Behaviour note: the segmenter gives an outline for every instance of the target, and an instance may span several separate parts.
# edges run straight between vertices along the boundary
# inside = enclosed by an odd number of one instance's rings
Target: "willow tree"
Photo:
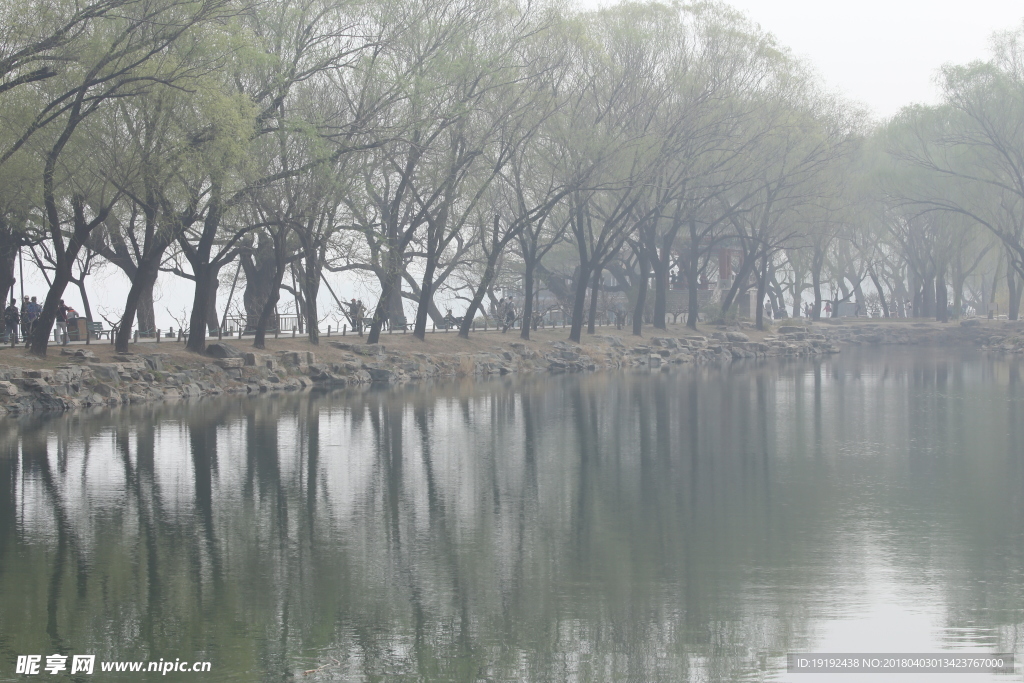
[[[358,133],[377,119],[377,111],[360,90],[373,71],[372,55],[386,39],[381,20],[356,0],[350,3],[336,3],[323,0],[291,0],[279,4],[256,6],[244,19],[247,41],[237,60],[230,63],[226,78],[235,95],[246,98],[255,111],[253,136],[246,142],[254,156],[281,131],[320,140],[316,155],[300,165],[254,164],[228,169],[218,169],[206,177],[207,198],[202,221],[195,221],[178,239],[178,246],[192,273],[195,285],[187,348],[200,354],[205,349],[208,313],[220,269],[236,257],[238,242],[254,227],[241,219],[240,208],[251,196],[287,179],[296,178],[321,165],[334,163],[340,158],[365,146]],[[292,106],[303,87],[332,90],[337,115],[325,120],[318,115],[307,117],[302,107]]]
[[[80,60],[60,74],[39,84],[43,101],[64,103],[46,120],[46,130],[36,134],[42,171],[42,201],[47,233],[55,263],[53,279],[31,340],[31,352],[44,357],[60,299],[72,276],[71,270],[77,256],[94,228],[101,224],[121,195],[112,187],[86,187],[82,176],[61,172],[69,167],[62,158],[68,149],[74,149],[84,164],[90,161],[84,146],[89,139],[82,131],[98,114],[119,101],[143,95],[157,85],[175,82],[194,66],[163,57],[179,41],[187,41],[191,32],[207,22],[231,14],[231,8],[225,0],[199,0],[192,2],[169,1],[125,4],[118,12],[102,16],[88,34],[89,47],[82,49]]]
[[[1007,276],[1010,293],[1010,318],[1017,320],[1024,281],[1024,129],[1020,125],[1024,112],[1024,29],[996,35],[994,59],[962,66],[948,66],[943,69],[944,102],[936,107],[914,107],[903,110],[889,128],[889,152],[903,166],[918,169],[917,182],[904,183],[900,190],[903,200],[916,204],[920,211],[935,209],[958,214],[986,228],[1002,242],[1010,267]]]

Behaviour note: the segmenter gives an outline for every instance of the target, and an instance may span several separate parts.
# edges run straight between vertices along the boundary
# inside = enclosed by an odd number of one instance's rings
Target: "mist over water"
[[[0,680],[10,675],[16,654],[96,654],[98,660],[210,660],[212,674],[179,674],[179,680],[520,680],[641,681],[822,680],[784,673],[786,652],[1018,652],[1024,615],[1024,384],[1019,364],[962,351],[850,351],[827,359],[684,369],[673,373],[568,376],[157,406],[49,419],[6,420],[0,426]],[[956,680],[1007,680],[986,674]]]

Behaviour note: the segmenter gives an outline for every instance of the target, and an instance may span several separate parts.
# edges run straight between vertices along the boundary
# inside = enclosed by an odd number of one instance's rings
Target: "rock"
[[[256,366],[259,362],[259,358],[258,354],[248,352],[244,354],[244,366]]]
[[[216,358],[235,358],[244,359],[244,353],[232,345],[221,342],[207,345],[206,355]]]
[[[233,358],[224,358],[219,360],[217,364],[220,368],[227,369],[239,368],[243,367],[243,358],[231,357]]]
[[[305,359],[303,354],[292,351],[284,351],[279,352],[280,362],[286,366],[290,366],[293,367],[302,365]]]
[[[23,377],[13,379],[12,382],[22,390],[40,393],[52,393],[53,389],[48,382],[39,378],[31,378]]]
[[[364,369],[368,374],[369,378],[372,383],[390,383],[392,375],[391,371],[385,368],[373,367],[368,367]]]
[[[107,400],[115,400],[120,403],[121,397],[119,392],[108,384],[98,383],[93,389],[94,394],[99,396]]]
[[[40,369],[31,369],[25,371],[24,376],[28,378],[50,380],[53,376],[53,371]]]
[[[92,372],[94,377],[101,381],[105,381],[120,382],[121,365],[112,363],[97,363],[88,366]]]
[[[971,318],[961,321],[960,324],[963,327],[979,327],[982,325],[981,321],[975,318]]]
[[[74,357],[82,359],[93,360],[98,359],[95,353],[89,350],[83,349],[78,349],[73,353]]]
[[[725,333],[726,340],[732,342],[746,342],[750,341],[749,336],[741,332],[731,331]]]
[[[18,394],[18,389],[15,385],[10,382],[4,381],[0,381],[0,396],[14,396]]]
[[[378,344],[354,344],[339,342],[331,343],[331,345],[341,350],[347,351],[364,356],[377,356],[385,353],[385,349],[384,345]]]

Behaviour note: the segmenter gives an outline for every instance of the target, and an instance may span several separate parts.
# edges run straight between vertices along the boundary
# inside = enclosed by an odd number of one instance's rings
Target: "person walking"
[[[505,310],[504,325],[501,333],[506,333],[509,328],[513,327],[517,316],[516,309],[514,302],[510,297],[505,304]]]
[[[355,298],[352,298],[349,303],[347,315],[354,332],[361,334],[362,330],[360,313],[358,304]]]
[[[5,332],[4,343],[10,342],[13,347],[18,342],[18,327],[20,319],[20,313],[16,303],[16,299],[11,298],[10,302],[4,313]]]
[[[28,346],[29,338],[33,333],[40,315],[42,308],[37,302],[37,298],[33,296],[27,306],[28,324],[28,334],[26,337],[26,346]]]
[[[61,339],[62,346],[66,346],[69,342],[67,324],[68,326],[68,314],[69,310],[63,299],[61,299],[57,309],[56,326]]]

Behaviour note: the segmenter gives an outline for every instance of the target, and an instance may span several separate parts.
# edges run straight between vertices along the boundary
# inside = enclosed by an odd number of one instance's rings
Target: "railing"
[[[134,330],[132,336],[132,343],[162,343],[187,342],[188,332],[183,330],[173,328],[157,329],[146,335]],[[254,335],[255,330],[231,329],[227,325],[224,329],[208,330],[207,340],[239,338]],[[348,324],[343,324],[340,329],[331,325],[319,330],[319,337],[343,336],[363,336],[368,331],[368,327],[357,333],[349,328]],[[474,333],[501,331],[505,326],[492,318],[478,318],[472,324],[471,329]],[[308,336],[304,333],[299,335],[297,328],[297,321],[295,316],[280,316],[281,323],[292,321],[296,324],[291,330],[267,330],[268,335],[278,339],[282,334],[294,338]],[[622,326],[623,318],[617,319],[612,311],[600,313],[595,322],[596,327]],[[427,327],[426,333],[453,333],[458,331],[459,324],[436,323],[430,320]],[[566,318],[556,321],[539,318],[535,329],[567,328],[570,322]],[[405,334],[411,331],[412,325],[396,327],[382,330],[383,335]],[[514,324],[508,327],[508,331],[522,329],[522,318],[517,318]],[[110,330],[110,344],[114,343],[116,331]],[[228,319],[236,325],[245,319]],[[72,342],[83,343],[73,338]],[[88,338],[84,343],[89,343]]]

